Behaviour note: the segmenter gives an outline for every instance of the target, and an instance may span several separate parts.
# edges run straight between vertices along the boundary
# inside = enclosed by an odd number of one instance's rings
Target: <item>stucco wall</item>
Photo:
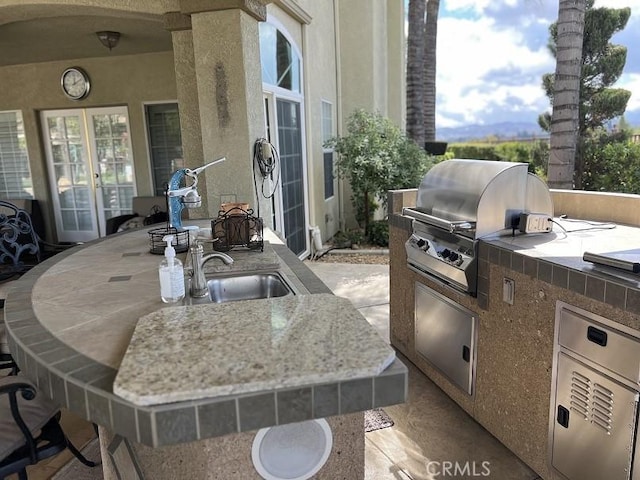
[[[176,90],[173,57],[172,51],[140,55],[107,57],[0,67],[0,110],[20,110],[23,116],[35,196],[43,203],[48,229],[54,223],[52,213],[45,155],[41,141],[40,112],[44,110],[84,108],[124,105],[128,107],[137,189],[137,195],[153,195],[144,119],[143,102],[176,101]],[[69,100],[63,93],[60,84],[60,74],[69,66],[81,66],[88,74],[91,81],[91,90],[88,97],[80,101]],[[50,229],[47,235],[52,238]]]
[[[398,39],[399,34],[403,37],[404,21],[399,21],[403,16],[403,4],[401,0],[394,0],[386,2],[372,2],[365,0],[337,0],[339,21],[340,98],[342,108],[339,120],[345,129],[349,117],[354,110],[359,108],[372,112],[377,112],[389,118],[399,126],[403,125],[404,108],[402,104],[398,107],[398,101],[402,102],[405,83],[403,66],[404,60],[404,42]],[[350,200],[351,196],[351,189],[345,181],[342,194],[344,199],[346,227],[351,228],[356,226],[354,210]],[[339,134],[347,134],[346,129]]]
[[[403,129],[405,128],[406,95],[405,82],[406,84],[405,53],[406,42],[405,27],[405,14],[403,4],[403,0],[387,0],[387,49],[388,53],[386,74],[387,76],[387,103],[388,107],[387,116]]]
[[[606,222],[613,222],[630,225],[640,226],[640,195],[619,193],[566,190],[551,190],[554,207],[554,216],[566,215],[570,218],[575,218]]]

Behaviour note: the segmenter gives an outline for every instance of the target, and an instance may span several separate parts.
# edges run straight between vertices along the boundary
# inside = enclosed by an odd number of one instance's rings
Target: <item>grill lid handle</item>
[[[426,214],[410,208],[404,206],[402,214],[413,218],[428,224],[447,230],[451,233],[464,232],[471,232],[476,230],[476,222],[462,221],[450,221],[431,215]]]

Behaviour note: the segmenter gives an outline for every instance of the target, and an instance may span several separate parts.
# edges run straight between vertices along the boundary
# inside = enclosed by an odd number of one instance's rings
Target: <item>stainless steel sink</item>
[[[276,272],[254,272],[252,273],[246,273],[212,277],[208,277],[207,286],[209,295],[207,300],[216,303],[221,303],[233,301],[259,299],[277,297],[293,294],[292,290],[287,284],[280,274]]]

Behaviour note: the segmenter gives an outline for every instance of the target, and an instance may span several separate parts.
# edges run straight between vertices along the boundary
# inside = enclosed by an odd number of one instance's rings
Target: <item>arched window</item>
[[[291,44],[284,35],[274,25],[264,22],[260,23],[260,41],[262,73],[263,82],[278,87],[299,93],[301,92],[300,77],[300,59]]]
[[[304,133],[304,122],[303,73],[302,54],[285,29],[273,16],[268,22],[260,23],[260,41],[265,120],[265,136],[276,148],[280,162],[279,177],[273,179],[276,186],[272,197],[273,221],[276,230],[283,235],[289,248],[301,258],[307,257],[310,251],[308,229],[308,196]]]

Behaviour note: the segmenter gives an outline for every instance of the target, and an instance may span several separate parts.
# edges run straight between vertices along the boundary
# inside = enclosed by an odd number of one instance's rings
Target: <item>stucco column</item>
[[[177,12],[171,12],[164,15],[165,28],[171,32],[172,37],[177,96],[180,116],[180,121],[184,167],[196,168],[204,164],[197,84],[191,27],[191,17]],[[205,218],[209,216],[206,204],[196,209],[187,209],[190,218]],[[207,187],[204,175],[198,185],[198,190],[203,198],[207,198]]]
[[[203,197],[209,217],[216,217],[221,201],[247,202],[257,211],[253,175],[253,145],[256,139],[264,136],[264,121],[259,44],[258,19],[237,8],[226,10],[192,13],[191,18],[195,73],[204,163],[224,156],[228,161],[208,168],[200,177],[199,181],[206,181],[206,197]],[[271,205],[261,197],[260,214],[265,220],[265,225],[271,226]]]

